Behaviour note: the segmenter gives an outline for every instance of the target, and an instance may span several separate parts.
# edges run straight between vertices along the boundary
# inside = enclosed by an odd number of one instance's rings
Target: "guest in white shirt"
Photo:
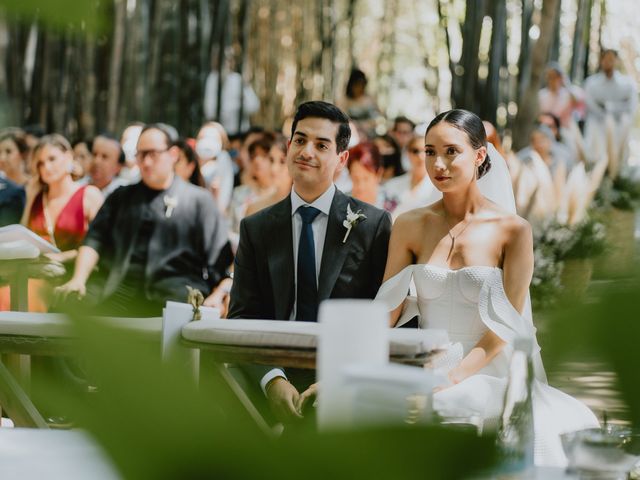
[[[616,148],[622,149],[622,159],[626,158],[628,134],[636,111],[638,100],[637,86],[632,78],[617,71],[618,54],[615,50],[607,49],[602,52],[600,62],[600,72],[589,77],[585,83],[585,88],[587,108],[587,116],[585,130],[587,149],[592,155],[591,161],[594,162],[606,154],[607,136],[607,130],[611,127]]]
[[[389,201],[387,210],[391,213],[394,220],[401,214],[413,209],[426,206],[433,198],[434,191],[434,187],[427,174],[426,165],[426,157],[424,147],[424,141],[422,137],[414,136],[408,144],[408,150],[410,162],[410,171],[407,173],[389,180],[384,184],[384,190]]]
[[[260,109],[260,101],[252,87],[242,77],[239,73],[232,71],[231,66],[227,65],[223,70],[220,100],[220,114],[217,118],[218,108],[219,71],[213,70],[208,74],[205,85],[204,106],[205,117],[209,120],[218,119],[228,134],[233,135],[246,131],[250,126],[249,117]]]
[[[207,122],[200,129],[197,135],[195,151],[198,156],[200,164],[200,170],[205,182],[206,187],[211,190],[216,199],[219,210],[225,214],[232,198],[234,176],[232,160],[224,148],[228,142],[226,133],[222,125],[216,122]]]

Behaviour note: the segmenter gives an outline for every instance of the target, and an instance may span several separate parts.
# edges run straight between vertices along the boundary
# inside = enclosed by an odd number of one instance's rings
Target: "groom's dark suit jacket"
[[[235,270],[228,318],[289,320],[295,299],[293,243],[291,201],[290,197],[241,221],[239,246],[235,260]],[[336,189],[330,210],[318,281],[318,302],[331,298],[374,298],[381,284],[385,267],[391,226],[391,221],[388,213],[346,195]],[[346,218],[348,203],[354,212],[361,210],[366,217],[353,227],[345,243],[342,242],[346,232],[343,222]]]

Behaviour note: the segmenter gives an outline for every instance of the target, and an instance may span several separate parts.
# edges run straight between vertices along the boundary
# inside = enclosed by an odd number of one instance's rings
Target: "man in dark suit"
[[[313,101],[300,105],[294,118],[287,156],[287,163],[293,182],[292,192],[286,199],[243,220],[240,226],[240,238],[236,259],[229,314],[228,318],[250,318],[307,321],[316,321],[319,302],[329,298],[374,298],[381,283],[384,271],[391,225],[390,217],[386,212],[345,195],[335,187],[333,180],[347,162],[350,130],[348,117],[334,105],[325,102]],[[309,397],[307,390],[314,381],[314,372],[253,367],[252,377],[260,384],[277,416],[285,421],[300,417],[299,400]],[[351,211],[351,219],[358,218],[350,223],[347,217]]]

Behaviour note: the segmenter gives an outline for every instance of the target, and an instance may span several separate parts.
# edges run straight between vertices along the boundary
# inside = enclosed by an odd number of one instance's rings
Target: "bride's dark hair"
[[[439,114],[429,123],[425,135],[437,124],[444,121],[466,133],[473,148],[477,149],[481,147],[487,147],[486,131],[481,119],[476,115],[469,111],[461,109],[453,109]],[[491,163],[488,153],[484,161],[477,169],[477,177],[478,179],[485,175],[491,168]]]

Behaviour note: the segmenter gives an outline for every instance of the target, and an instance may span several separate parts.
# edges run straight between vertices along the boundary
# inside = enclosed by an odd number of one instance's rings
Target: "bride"
[[[451,110],[438,115],[428,126],[425,137],[426,164],[430,179],[442,196],[434,204],[402,214],[395,222],[391,236],[384,281],[376,298],[386,302],[391,312],[391,326],[395,326],[419,314],[421,328],[446,328],[453,345],[447,355],[449,385],[434,394],[434,409],[445,415],[472,411],[486,421],[496,421],[501,411],[508,372],[508,364],[515,338],[526,336],[534,342],[534,398],[535,459],[536,465],[565,465],[566,459],[561,448],[559,433],[598,426],[597,419],[588,408],[573,398],[547,385],[531,316],[529,287],[533,271],[533,245],[531,228],[527,221],[516,215],[510,179],[504,159],[489,144],[489,155],[484,127],[479,117],[465,110]],[[406,297],[413,280],[418,297]]]

